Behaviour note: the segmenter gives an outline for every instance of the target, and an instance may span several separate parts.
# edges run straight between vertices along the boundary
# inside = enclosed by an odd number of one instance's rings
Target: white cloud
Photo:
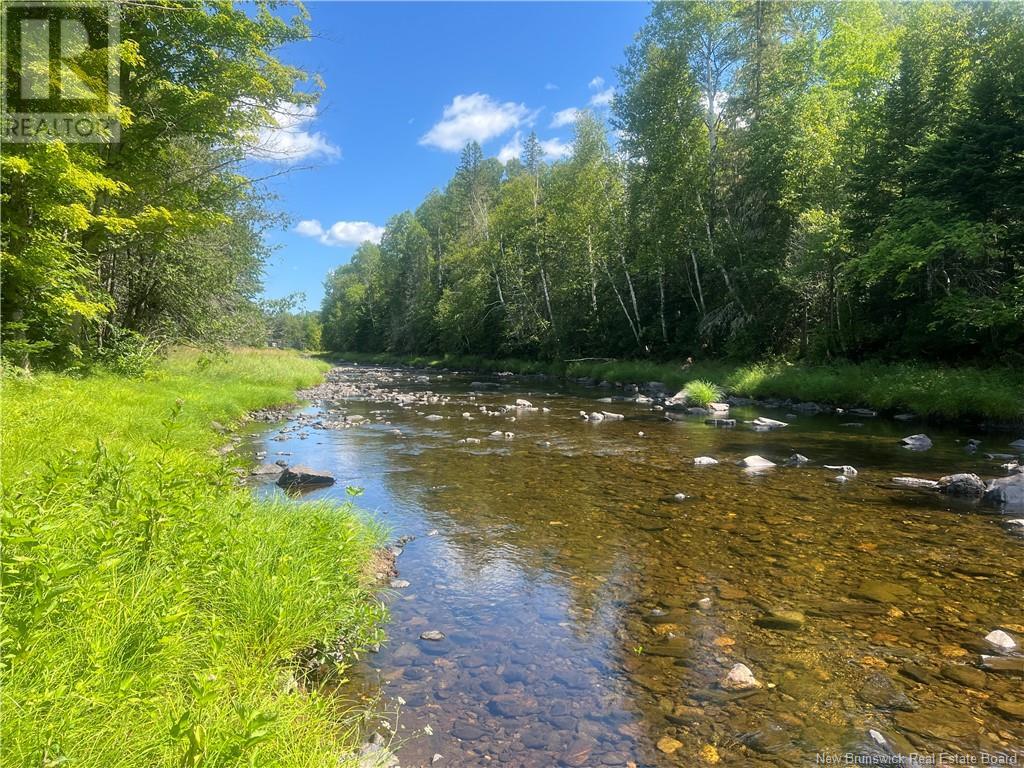
[[[540,140],[540,146],[545,159],[554,162],[571,154],[572,147],[558,138],[554,138],[546,140]],[[507,164],[511,159],[521,157],[523,149],[521,132],[517,130],[513,137],[502,147],[497,156],[500,162]]]
[[[611,103],[614,96],[614,88],[610,87],[594,94],[589,101],[590,105],[596,107],[602,107],[607,106]]]
[[[544,89],[548,91],[554,91],[559,89],[559,85],[549,82],[545,84]]]
[[[498,159],[502,164],[506,164],[511,160],[520,156],[522,151],[521,133],[517,130],[512,139],[501,148],[498,154]]]
[[[460,151],[469,141],[477,141],[481,144],[533,119],[533,114],[524,104],[512,102],[499,103],[486,94],[474,93],[469,95],[456,95],[450,104],[444,108],[442,119],[420,138],[419,143],[448,151]]]
[[[572,150],[571,145],[563,142],[557,138],[548,139],[540,142],[545,158],[549,160],[554,161],[561,159],[571,154]]]
[[[317,239],[323,244],[331,246],[355,246],[367,241],[379,244],[386,228],[363,221],[338,221],[325,230],[317,219],[299,221],[294,230],[297,234]]]
[[[601,89],[605,82],[601,76],[596,76],[589,82],[588,87],[591,89]]]
[[[555,128],[562,127],[568,125],[574,124],[580,112],[577,108],[571,107],[559,111],[554,114],[550,127]]]
[[[332,144],[322,133],[309,130],[317,115],[317,107],[312,104],[301,105],[288,102],[280,102],[270,111],[276,126],[267,126],[260,128],[256,135],[254,144],[247,150],[250,158],[284,164],[292,164],[302,160],[317,158],[331,158],[340,156],[340,149]]]

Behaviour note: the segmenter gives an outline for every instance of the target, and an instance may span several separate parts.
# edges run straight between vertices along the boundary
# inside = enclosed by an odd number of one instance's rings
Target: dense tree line
[[[656,4],[625,58],[609,127],[587,112],[579,116],[570,158],[547,165],[536,136],[505,166],[470,143],[448,186],[389,222],[380,245],[366,243],[328,278],[322,312],[325,346],[340,350],[554,356],[712,354],[746,356],[984,358],[1020,359],[1024,344],[1024,12],[1019,4],[714,2]]]
[[[239,165],[257,146],[261,128],[280,123],[282,110],[302,108],[314,95],[298,90],[305,73],[278,61],[272,53],[282,45],[309,36],[305,12],[299,5],[290,19],[271,3],[256,3],[244,8],[218,1],[127,0],[113,4],[120,26],[120,93],[116,95],[122,136],[117,143],[85,144],[55,140],[32,144],[5,144],[2,158],[3,356],[20,364],[43,363],[66,365],[130,353],[149,338],[176,341],[263,340],[262,315],[255,301],[266,253],[261,234],[272,223],[259,185],[242,173]],[[102,56],[86,55],[72,63],[81,79],[96,88],[106,88],[106,62]]]

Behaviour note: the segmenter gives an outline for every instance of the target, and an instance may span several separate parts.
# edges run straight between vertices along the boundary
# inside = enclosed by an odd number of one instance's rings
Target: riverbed
[[[1009,756],[1024,748],[1024,567],[1024,540],[1009,514],[930,491],[893,486],[891,477],[973,472],[987,479],[1007,474],[987,453],[1012,454],[1013,433],[974,433],[848,414],[811,415],[757,405],[730,408],[735,428],[711,427],[701,415],[667,414],[620,387],[583,387],[540,379],[353,365],[336,368],[300,415],[268,429],[254,445],[264,461],[303,465],[331,473],[338,482],[297,499],[346,499],[348,486],[363,489],[357,503],[389,529],[396,546],[398,575],[380,591],[391,609],[386,645],[362,658],[335,694],[342,703],[375,701],[385,725],[375,724],[404,766],[578,766],[809,765],[845,753],[882,756],[903,753]],[[899,439],[923,431],[933,440],[929,451],[907,451]],[[779,465],[756,473],[736,465],[750,454]],[[1002,652],[984,639],[996,630],[1019,644]],[[749,422],[760,416],[785,421],[785,428],[757,431]],[[579,414],[603,411],[617,415],[592,422]],[[806,465],[784,465],[794,453],[808,458]],[[982,664],[982,655],[1000,659],[995,670]],[[695,465],[697,457],[714,457],[718,464]],[[268,481],[259,493],[283,493]],[[978,450],[968,453],[967,440],[982,440]]]

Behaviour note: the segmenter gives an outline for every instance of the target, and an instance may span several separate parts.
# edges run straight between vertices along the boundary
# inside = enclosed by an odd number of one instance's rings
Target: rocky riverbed
[[[555,386],[546,380],[344,365],[303,395],[312,405],[297,414],[273,413],[253,450],[259,493],[285,493],[276,483],[286,464],[328,474],[336,483],[317,485],[308,498],[345,498],[349,485],[365,489],[359,503],[393,531],[396,573],[382,574],[382,594],[393,612],[386,645],[363,660],[336,694],[341,702],[376,700],[379,713],[367,729],[366,761],[414,766],[577,766],[810,765],[819,753],[1012,755],[1024,746],[1024,512],[984,498],[992,480],[1014,483],[1020,435],[962,433],[849,413],[819,413],[804,404],[727,404],[698,411],[662,392]]]

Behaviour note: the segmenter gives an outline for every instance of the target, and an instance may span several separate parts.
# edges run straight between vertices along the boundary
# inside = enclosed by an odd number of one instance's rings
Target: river
[[[622,388],[569,386],[534,378],[343,365],[297,418],[267,430],[254,446],[267,457],[328,471],[338,483],[302,497],[345,499],[347,485],[364,489],[357,502],[398,537],[415,537],[400,547],[398,582],[382,591],[391,611],[385,646],[360,660],[336,695],[344,702],[375,700],[395,732],[392,745],[403,766],[575,766],[812,765],[851,754],[881,756],[914,752],[1008,759],[1024,745],[1024,578],[1024,540],[1006,515],[936,493],[892,486],[892,476],[938,477],[953,472],[975,472],[987,479],[1006,474],[985,452],[1009,453],[1014,434],[977,434],[849,414],[797,415],[784,408],[732,407],[735,429],[710,427],[701,416],[666,417],[649,403],[627,400]],[[929,451],[907,451],[899,438],[925,430],[935,444]],[[753,453],[780,465],[754,474],[735,463]],[[1001,655],[984,638],[999,629],[1019,645]],[[760,415],[789,422],[783,429],[757,431],[745,423]],[[592,422],[579,413],[603,410],[625,417]],[[982,668],[981,654],[1000,656],[1003,670]],[[811,459],[804,466],[783,466],[795,452]],[[980,451],[965,451],[967,438],[982,439]],[[714,457],[719,464],[695,466],[699,456]],[[855,476],[823,465],[853,466]],[[443,640],[421,639],[429,631],[443,632]],[[259,492],[282,493],[269,483]]]

